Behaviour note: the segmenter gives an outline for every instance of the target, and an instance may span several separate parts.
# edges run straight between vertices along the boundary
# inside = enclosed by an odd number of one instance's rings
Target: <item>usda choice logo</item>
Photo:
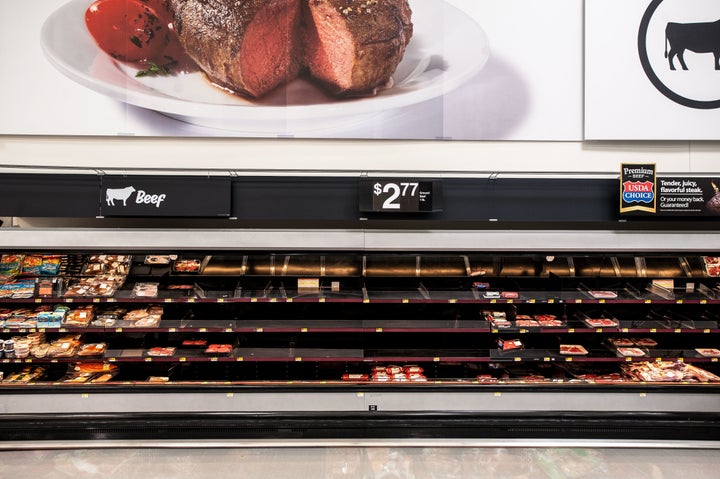
[[[639,182],[634,182],[628,181],[623,183],[623,202],[630,203],[636,202],[650,204],[655,200],[654,185],[651,181]]]

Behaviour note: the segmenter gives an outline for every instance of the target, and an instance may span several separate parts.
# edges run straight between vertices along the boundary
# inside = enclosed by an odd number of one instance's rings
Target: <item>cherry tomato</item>
[[[85,20],[88,30],[100,48],[113,57],[121,61],[131,62],[154,61],[160,58],[169,40],[168,22],[160,18],[158,14],[147,4],[139,0],[97,0],[86,10]]]
[[[172,18],[167,1],[168,0],[138,0],[143,3],[153,10],[157,15],[163,22],[165,24],[169,24],[172,22]]]

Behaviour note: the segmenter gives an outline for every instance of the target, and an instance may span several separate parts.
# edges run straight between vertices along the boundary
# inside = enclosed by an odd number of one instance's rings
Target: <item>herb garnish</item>
[[[171,60],[167,63],[160,65],[156,63],[151,61],[147,61],[148,68],[145,70],[141,70],[136,73],[135,77],[157,76],[161,76],[168,75],[172,73],[172,69],[178,65],[178,61],[168,57]]]

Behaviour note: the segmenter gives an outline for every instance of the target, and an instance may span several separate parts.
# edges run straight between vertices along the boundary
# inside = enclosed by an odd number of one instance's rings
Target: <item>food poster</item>
[[[577,0],[330,0],[312,2],[319,10],[310,12],[307,0],[247,0],[244,7],[252,14],[233,14],[230,0],[102,0],[89,10],[94,0],[3,0],[0,4],[0,57],[5,65],[0,80],[0,135],[70,135],[397,139],[496,140],[578,140],[582,138],[582,2]],[[192,67],[176,62],[179,50],[190,55]],[[185,28],[167,28],[181,20]],[[378,47],[369,39],[383,37]],[[198,11],[213,7],[212,15]],[[119,38],[112,26],[121,28]]]
[[[716,0],[586,0],[585,97],[585,138],[591,140],[611,139],[616,140],[720,140],[720,2]]]

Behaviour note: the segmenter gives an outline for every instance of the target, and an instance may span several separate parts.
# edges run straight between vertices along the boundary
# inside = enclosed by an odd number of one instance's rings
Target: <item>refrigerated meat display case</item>
[[[565,251],[547,249],[519,252],[498,250],[486,243],[484,250],[416,251],[201,249],[144,244],[142,232],[136,232],[137,245],[83,251],[72,246],[3,250],[0,270],[15,277],[0,286],[0,337],[3,341],[0,427],[6,440],[93,438],[273,437],[277,438],[384,437],[553,437],[717,440],[720,405],[720,293],[716,258],[711,250],[689,252]],[[39,266],[57,263],[57,272],[44,274]]]

